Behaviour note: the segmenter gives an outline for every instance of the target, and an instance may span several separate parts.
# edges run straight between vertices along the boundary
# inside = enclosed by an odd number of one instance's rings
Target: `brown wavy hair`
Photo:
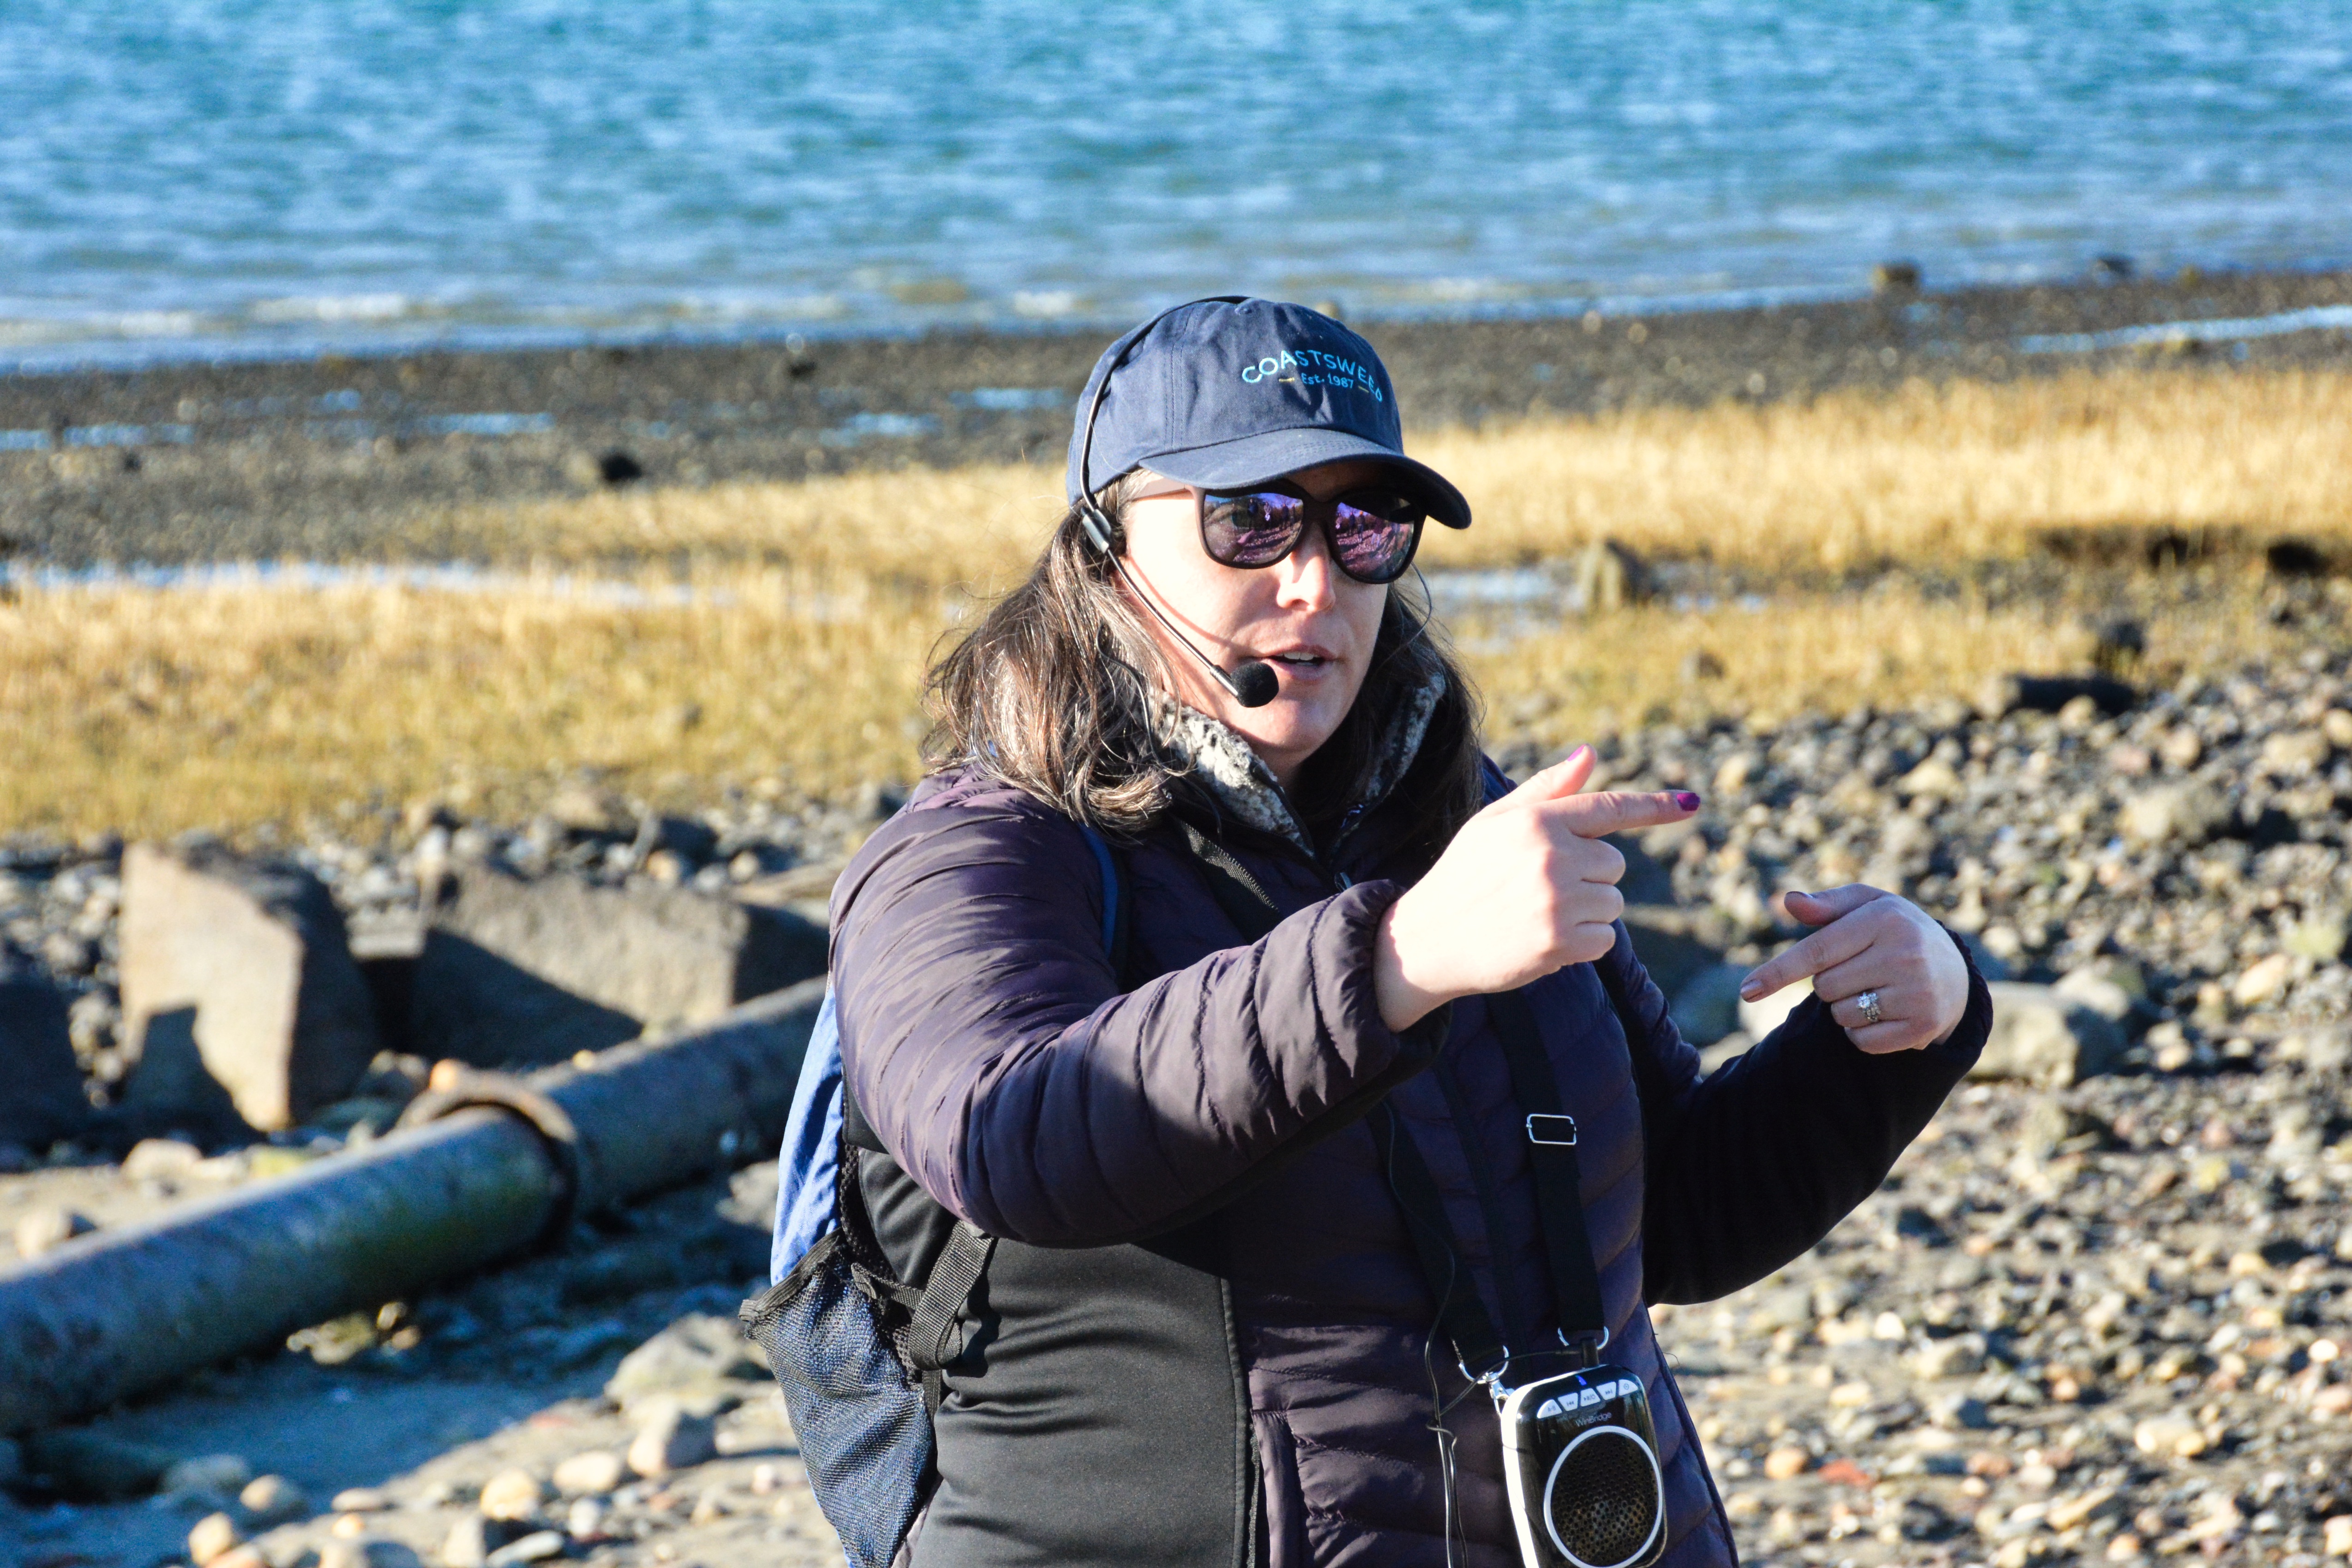
[[[1066,514],[1025,580],[994,603],[978,625],[933,663],[926,683],[933,727],[924,754],[934,768],[963,768],[1000,779],[1107,833],[1131,839],[1151,827],[1171,805],[1187,768],[1156,739],[1150,716],[1156,695],[1176,690],[1165,655],[1105,555],[1091,545],[1075,506]],[[1371,668],[1347,718],[1302,770],[1290,803],[1305,825],[1321,841],[1367,789],[1380,760],[1383,721],[1434,674],[1444,676],[1444,689],[1411,768],[1391,792],[1408,813],[1406,852],[1425,867],[1483,802],[1479,700],[1423,601],[1408,602],[1402,582],[1388,597]],[[1130,475],[1104,490],[1101,500],[1121,537],[1138,476]]]

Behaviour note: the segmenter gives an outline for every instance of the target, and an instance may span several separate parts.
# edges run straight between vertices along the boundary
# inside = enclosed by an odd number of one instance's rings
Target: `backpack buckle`
[[[1564,1113],[1528,1113],[1525,1123],[1527,1136],[1531,1145],[1574,1147],[1578,1143],[1578,1127],[1573,1118]]]

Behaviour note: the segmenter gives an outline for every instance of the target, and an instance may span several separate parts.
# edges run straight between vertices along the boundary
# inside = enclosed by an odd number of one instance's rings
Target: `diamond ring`
[[[1879,991],[1873,989],[1861,992],[1855,999],[1864,1020],[1868,1024],[1874,1025],[1883,1021]]]

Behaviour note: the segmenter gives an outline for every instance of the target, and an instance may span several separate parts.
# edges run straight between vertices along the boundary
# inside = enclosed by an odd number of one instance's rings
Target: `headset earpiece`
[[[1107,556],[1117,554],[1116,531],[1109,520],[1091,497],[1081,498],[1078,509],[1081,525],[1088,539],[1098,552]]]

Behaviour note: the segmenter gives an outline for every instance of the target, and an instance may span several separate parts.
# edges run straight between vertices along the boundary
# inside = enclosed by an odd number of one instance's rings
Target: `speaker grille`
[[[1546,1521],[1556,1543],[1572,1562],[1585,1568],[1614,1568],[1638,1560],[1658,1530],[1662,1502],[1659,1471],[1644,1445],[1622,1427],[1604,1427],[1583,1435],[1559,1456],[1545,1490]]]

